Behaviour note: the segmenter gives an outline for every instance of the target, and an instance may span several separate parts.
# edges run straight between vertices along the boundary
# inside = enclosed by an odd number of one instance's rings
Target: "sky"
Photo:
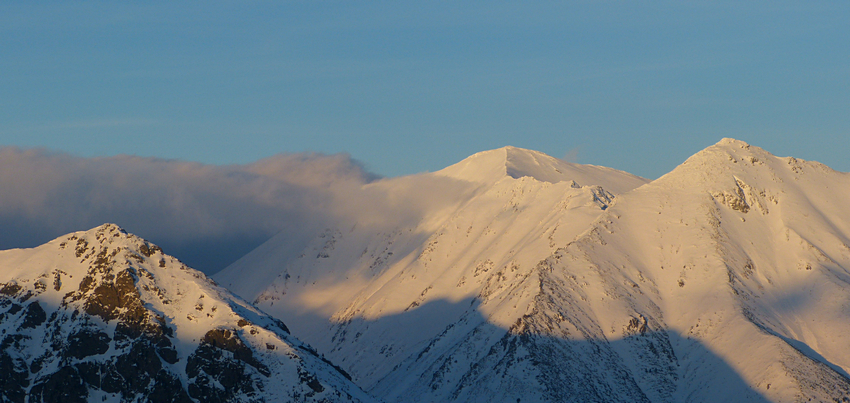
[[[5,233],[0,248],[27,246],[116,217],[131,222],[130,229],[186,249],[193,260],[204,250],[250,238],[223,258],[207,256],[205,262],[229,260],[282,227],[297,226],[287,214],[298,214],[340,178],[349,184],[366,183],[377,176],[392,177],[439,170],[477,152],[509,145],[532,149],[574,162],[609,166],[654,180],[725,136],[740,139],[779,155],[819,161],[841,171],[850,171],[850,28],[850,2],[684,1],[627,2],[601,1],[560,2],[314,1],[170,2],[0,1],[0,141],[4,186],[0,214]],[[273,219],[229,213],[238,205],[270,214],[269,200],[277,200]],[[64,191],[76,194],[60,220],[53,208]],[[109,189],[137,199],[133,208],[123,208],[121,200],[101,197]],[[147,219],[142,199],[164,210],[163,221]],[[256,171],[271,161],[287,161],[274,175]],[[158,187],[168,190],[192,203],[154,196]],[[211,193],[226,199],[216,206],[207,203]],[[280,196],[298,188],[307,198]],[[280,200],[263,193],[263,186],[272,186]],[[203,238],[228,229],[230,238]],[[144,197],[128,182],[143,181]],[[40,165],[50,166],[39,173],[20,172]],[[298,182],[297,175],[320,179],[306,184]],[[226,191],[211,192],[215,184],[228,183]],[[160,233],[153,229],[155,222],[171,229]],[[34,203],[13,194],[32,195]],[[210,218],[230,214],[222,223]],[[331,167],[315,174],[322,162]],[[302,217],[321,216],[314,209]],[[191,233],[175,223],[198,229]]]
[[[86,157],[124,154],[222,164],[246,164],[280,153],[316,152],[330,154],[345,152],[379,175],[394,176],[438,170],[478,151],[513,145],[580,162],[613,167],[652,179],[670,171],[689,156],[725,137],[739,138],[777,154],[817,160],[842,171],[850,171],[845,153],[850,147],[850,30],[850,2],[725,1],[415,2],[260,1],[238,2],[42,2],[6,1],[0,7],[0,145],[42,147]]]

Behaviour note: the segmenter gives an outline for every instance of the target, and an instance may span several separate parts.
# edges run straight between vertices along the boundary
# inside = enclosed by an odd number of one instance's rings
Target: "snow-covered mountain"
[[[293,324],[292,332],[349,372],[358,386],[390,402],[646,401],[651,402],[773,401],[849,401],[850,389],[850,210],[850,176],[817,163],[778,157],[736,140],[726,139],[695,155],[667,175],[652,182],[613,169],[567,163],[534,151],[509,147],[480,153],[439,172],[371,183],[366,190],[394,196],[406,192],[441,195],[441,204],[410,206],[417,211],[394,225],[356,216],[320,234],[303,250],[294,251],[283,233],[215,276],[217,280],[273,315]]]
[[[37,248],[0,251],[0,401],[7,402],[194,402],[259,401],[371,402],[375,401],[347,379],[348,375],[325,360],[310,347],[289,335],[287,327],[214,283],[203,274],[189,268],[154,245],[110,224],[59,238]]]

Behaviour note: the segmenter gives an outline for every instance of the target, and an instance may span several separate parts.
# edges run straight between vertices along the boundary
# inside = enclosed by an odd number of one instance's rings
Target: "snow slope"
[[[642,401],[647,402],[777,401],[841,401],[850,395],[850,354],[847,349],[850,266],[850,176],[817,163],[778,157],[736,140],[725,139],[695,155],[667,175],[651,182],[608,168],[570,164],[533,151],[510,147],[479,153],[440,172],[370,184],[388,195],[425,187],[429,193],[450,195],[443,204],[419,209],[397,225],[370,225],[357,218],[326,230],[296,255],[287,251],[287,234],[281,234],[216,276],[217,280],[293,326],[292,331],[351,373],[356,383],[371,393],[390,402]]]
[[[275,401],[315,401],[366,402],[374,401],[308,346],[289,335],[286,326],[250,305],[148,242],[109,224],[88,231],[70,234],[33,249],[0,251],[0,372],[0,400],[13,402],[58,401],[170,401],[174,402]]]
[[[686,338],[673,349],[680,357],[689,358],[691,340],[704,344],[735,371],[745,383],[771,401],[828,401],[850,397],[848,338],[848,286],[850,262],[850,212],[844,206],[850,195],[850,176],[814,162],[773,156],[764,150],[736,140],[725,139],[695,155],[667,175],[627,195],[585,237],[565,250],[570,257],[595,266],[598,273],[614,273],[626,284],[632,282],[638,287],[616,287],[606,293],[634,302],[648,297],[657,308],[647,303],[638,310],[657,329],[666,329]],[[700,383],[723,384],[711,367],[689,360],[681,373],[675,396],[680,400],[701,395]],[[742,396],[732,387],[701,398],[731,400]]]
[[[393,226],[372,227],[359,221],[328,229],[295,257],[277,253],[287,248],[287,234],[281,234],[215,277],[218,281],[291,324],[294,334],[308,339],[329,357],[334,356],[364,388],[373,388],[412,352],[420,350],[448,326],[476,312],[495,316],[477,318],[477,325],[493,324],[507,328],[517,319],[515,314],[503,313],[495,294],[510,294],[502,285],[525,278],[538,262],[575,238],[617,199],[609,188],[621,192],[647,183],[643,178],[607,168],[566,163],[537,152],[509,147],[476,154],[456,165],[424,177],[382,181],[368,186],[385,188],[384,194],[419,188],[408,183],[412,179],[434,187],[428,191],[443,194],[452,201],[423,212],[415,222]],[[245,280],[257,275],[264,276],[274,273],[273,281],[259,283]],[[528,293],[507,304],[527,306],[532,295]],[[370,321],[389,316],[398,318],[403,323]],[[385,335],[398,331],[389,344],[383,342]],[[446,306],[444,310],[428,307],[433,302]],[[349,347],[356,358],[340,352]],[[437,178],[452,178],[450,182],[433,180]],[[492,302],[479,307],[482,298]]]

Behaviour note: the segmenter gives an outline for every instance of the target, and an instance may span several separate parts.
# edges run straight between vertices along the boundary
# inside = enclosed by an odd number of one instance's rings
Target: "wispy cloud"
[[[574,163],[578,163],[579,161],[579,156],[580,148],[576,147],[571,149],[566,152],[562,159],[569,162]]]
[[[210,272],[220,269],[280,231],[290,231],[295,241],[336,219],[335,214],[344,214],[344,200],[358,200],[363,185],[377,179],[347,155],[297,154],[279,155],[247,165],[216,166],[181,161],[125,156],[102,158],[82,158],[41,149],[29,150],[7,147],[0,150],[0,249],[35,246],[69,232],[87,229],[106,222],[114,222],[132,232],[156,242],[192,266]],[[109,124],[117,122],[90,122],[86,124]]]

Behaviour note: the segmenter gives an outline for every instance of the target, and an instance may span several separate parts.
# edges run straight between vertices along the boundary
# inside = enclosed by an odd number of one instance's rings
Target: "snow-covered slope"
[[[290,336],[283,322],[273,319],[163,252],[157,247],[110,224],[62,237],[36,248],[0,251],[0,401],[20,402],[133,401],[183,402],[268,401],[313,401],[368,402],[375,401],[346,379],[347,375],[316,354],[313,349]]]
[[[679,367],[674,398],[681,400],[747,400],[745,384],[769,401],[839,401],[850,396],[850,354],[846,348],[850,339],[850,292],[850,212],[845,205],[850,196],[850,176],[817,163],[776,157],[761,149],[736,140],[725,139],[695,155],[667,175],[628,194],[580,239],[563,250],[565,272],[584,266],[591,268],[592,278],[608,286],[593,292],[603,297],[594,309],[603,328],[616,325],[619,317],[630,314],[646,320],[648,328],[676,336],[669,339]],[[694,343],[705,346],[743,381],[741,388],[726,387],[724,372],[703,363],[704,353],[694,354]],[[653,374],[642,381],[650,385],[662,379]],[[639,349],[633,348],[625,355],[634,357]],[[725,385],[709,390],[702,385]]]
[[[611,189],[622,192],[644,184],[647,180],[613,169],[567,163],[534,151],[508,147],[475,155],[447,169],[419,177],[383,181],[369,185],[389,194],[423,187],[409,184],[414,180],[431,187],[426,191],[444,195],[450,201],[418,213],[418,221],[376,228],[361,221],[345,222],[320,234],[306,250],[287,256],[287,233],[278,236],[221,273],[215,279],[293,325],[293,334],[304,338],[349,371],[362,387],[379,390],[382,380],[391,375],[394,367],[422,349],[449,326],[465,319],[502,333],[514,323],[518,315],[504,311],[521,312],[534,295],[511,285],[523,283],[538,262],[578,236],[617,199]],[[249,279],[258,277],[274,279],[260,284]],[[408,399],[401,390],[398,399]],[[423,395],[427,401],[436,395]]]
[[[778,157],[739,141],[726,139],[694,156],[672,172],[651,183],[612,169],[570,164],[536,152],[509,147],[480,153],[427,177],[448,178],[466,185],[428,188],[431,193],[453,193],[452,202],[418,214],[416,222],[381,228],[346,222],[321,234],[296,256],[286,251],[286,234],[274,238],[217,276],[218,280],[279,318],[297,324],[292,331],[351,373],[356,383],[373,394],[391,402],[643,401],[650,402],[777,401],[841,401],[850,395],[850,337],[850,209],[850,176],[816,163]],[[399,191],[403,178],[369,185]],[[269,280],[259,284],[250,278],[259,275]]]

